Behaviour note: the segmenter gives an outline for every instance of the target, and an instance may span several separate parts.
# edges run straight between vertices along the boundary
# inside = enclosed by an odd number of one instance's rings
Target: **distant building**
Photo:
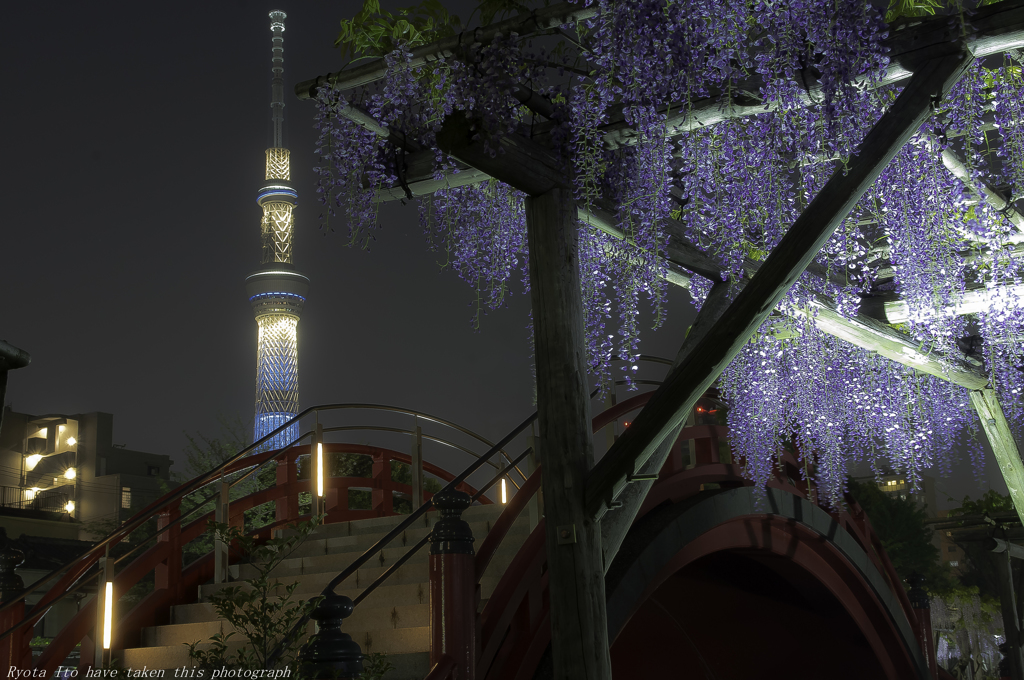
[[[31,415],[5,409],[0,437],[0,525],[11,539],[23,535],[86,540],[94,538],[82,525],[102,520],[121,522],[171,488],[170,467],[172,462],[169,456],[130,450],[113,443],[113,415],[107,413]]]
[[[854,481],[863,484],[874,484],[885,494],[891,497],[914,501],[924,508],[928,517],[937,517],[937,504],[934,477],[926,475],[922,476],[921,485],[916,491],[912,488],[912,483],[905,474],[889,473],[876,477],[872,476],[854,477]]]
[[[936,530],[935,534],[938,538],[939,558],[939,563],[948,565],[951,568],[958,574],[962,573],[963,565],[965,554],[961,547],[953,540],[953,532],[948,530]],[[938,518],[943,518],[948,517],[949,511],[945,510],[938,513]]]

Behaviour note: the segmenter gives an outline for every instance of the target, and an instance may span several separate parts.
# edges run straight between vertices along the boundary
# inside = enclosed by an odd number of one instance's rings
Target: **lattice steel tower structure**
[[[270,14],[272,34],[272,95],[271,99],[272,145],[266,151],[266,180],[256,199],[263,212],[261,227],[262,249],[262,267],[246,278],[245,285],[258,327],[257,373],[255,391],[255,439],[259,439],[285,423],[299,412],[297,327],[308,291],[309,279],[294,269],[292,247],[297,193],[290,183],[290,151],[284,147],[283,134],[284,117],[283,40],[285,12],[273,10]],[[299,434],[298,426],[294,425],[272,439],[268,448],[279,448],[293,441]]]

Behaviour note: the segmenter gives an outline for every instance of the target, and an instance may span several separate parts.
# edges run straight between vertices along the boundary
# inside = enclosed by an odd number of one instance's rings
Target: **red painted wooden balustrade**
[[[529,680],[551,640],[548,600],[544,524],[542,519],[512,561],[478,619],[477,639],[479,652],[475,676],[479,680]],[[675,502],[695,495],[712,483],[723,488],[753,485],[745,478],[739,465],[718,462],[719,441],[728,438],[727,428],[716,425],[695,425],[682,430],[661,472],[638,513],[637,520],[665,501]],[[839,513],[822,506],[860,545],[887,582],[919,640],[931,623],[921,620],[863,510],[850,495],[846,495],[847,510]],[[513,497],[475,555],[479,597],[479,582],[499,545],[532,496],[540,489],[542,469],[538,468]],[[801,478],[801,467],[793,453],[783,452],[780,456],[781,468],[767,486],[807,499],[817,498],[816,489]],[[623,402],[594,418],[592,427],[595,432],[626,414],[643,406],[653,393],[645,393]],[[690,438],[696,440],[696,467],[685,470],[682,463],[682,448]],[[921,651],[934,669],[934,650],[927,648]]]
[[[170,528],[159,535],[154,546],[143,552],[114,576],[114,596],[124,593],[153,570],[155,581],[154,590],[130,611],[116,619],[111,646],[116,649],[138,646],[142,628],[166,624],[171,605],[195,602],[198,596],[198,586],[211,580],[214,574],[214,555],[210,552],[188,565],[182,565],[182,548],[206,532],[215,513],[206,513],[184,526],[180,522],[180,497],[157,514],[159,529]],[[343,443],[325,443],[324,454],[343,453],[369,455],[373,460],[373,477],[336,477],[325,480],[327,523],[395,515],[392,505],[393,491],[411,495],[411,486],[391,480],[391,461],[412,464],[410,455],[380,447]],[[230,502],[228,524],[244,528],[244,512],[267,503],[275,503],[275,522],[251,532],[260,540],[270,539],[273,530],[310,517],[299,515],[298,494],[311,491],[311,479],[298,479],[298,458],[309,455],[310,445],[291,447],[285,459],[277,462],[276,485]],[[35,664],[35,670],[52,674],[77,644],[82,641],[80,668],[92,667],[94,643],[89,634],[96,622],[96,598],[84,605],[44,651]],[[97,563],[98,556],[78,562],[62,576],[21,623],[22,630],[32,625]],[[268,462],[281,455],[282,451],[268,451],[238,461],[225,471],[225,475]],[[371,509],[349,509],[349,489],[371,490]],[[423,469],[445,481],[455,479],[453,474],[424,460]],[[27,636],[14,635],[10,639],[24,647],[20,662],[25,665],[31,658]],[[176,494],[172,491],[139,513],[153,514],[151,510]],[[456,488],[473,495],[477,490],[464,482]],[[240,556],[233,546],[230,558],[237,560]],[[491,503],[485,496],[480,502]],[[425,500],[432,495],[425,491]]]

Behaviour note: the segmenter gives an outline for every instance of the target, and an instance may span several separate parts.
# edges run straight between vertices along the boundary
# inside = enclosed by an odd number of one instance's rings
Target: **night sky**
[[[0,44],[5,92],[0,110],[5,136],[2,182],[6,214],[0,225],[0,337],[32,354],[31,366],[11,373],[5,402],[18,411],[36,414],[113,412],[116,443],[181,459],[186,433],[218,436],[218,417],[252,419],[254,393],[256,328],[242,282],[260,263],[258,190],[264,178],[264,150],[270,143],[270,9],[285,10],[286,145],[292,150],[292,180],[299,194],[294,264],[313,282],[299,328],[301,406],[341,402],[379,402],[430,412],[497,439],[533,411],[527,320],[529,300],[517,284],[506,308],[486,315],[480,332],[471,329],[473,291],[453,273],[439,268],[445,254],[428,251],[414,206],[384,205],[376,241],[368,251],[347,248],[345,234],[318,231],[320,208],[315,196],[313,106],[293,99],[292,85],[342,66],[333,45],[339,19],[356,13],[360,2],[303,2],[290,4],[261,2],[145,3],[20,3],[5,7],[5,38]],[[670,291],[668,323],[659,331],[644,333],[642,352],[672,358],[693,314],[685,291]],[[967,464],[942,486],[955,496],[979,493]],[[986,476],[1006,493],[991,459]]]

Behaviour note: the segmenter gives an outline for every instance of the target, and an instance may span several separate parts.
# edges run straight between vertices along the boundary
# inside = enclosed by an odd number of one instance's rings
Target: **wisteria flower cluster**
[[[436,149],[436,136],[451,113],[462,110],[487,153],[502,154],[502,140],[514,135],[533,139],[565,163],[580,211],[613,212],[615,225],[600,230],[582,221],[579,262],[590,363],[600,385],[613,385],[612,361],[623,360],[627,381],[639,354],[639,300],[647,298],[660,320],[664,306],[670,236],[691,242],[722,264],[721,277],[741,281],[763,261],[832,175],[841,173],[862,140],[901,90],[885,84],[887,27],[874,4],[861,0],[720,2],[716,0],[595,0],[590,18],[536,35],[500,34],[418,62],[403,44],[385,56],[386,78],[343,93],[328,86],[317,90],[321,194],[326,219],[342,219],[354,244],[371,240],[378,201],[399,197],[415,200],[428,241],[476,294],[475,326],[484,311],[500,308],[518,277],[528,289],[525,195],[495,179],[463,185],[465,166]],[[981,363],[1018,434],[1024,421],[1024,284],[1021,280],[1024,218],[1012,218],[1014,202],[1024,197],[1024,77],[1015,53],[976,64],[887,168],[816,257],[814,274],[805,274],[722,377],[734,449],[752,478],[763,483],[771,476],[781,446],[795,449],[830,503],[840,504],[850,463],[898,468],[916,482],[926,467],[948,465],[951,445],[978,432],[966,391],[820,333],[813,323],[814,308],[825,300],[843,315],[856,315],[865,296],[897,297],[903,315],[895,324],[923,347]],[[714,282],[693,274],[688,287],[698,308]],[[714,124],[699,124],[693,113],[713,100],[722,117]],[[358,122],[357,110],[377,122],[373,131]],[[419,188],[410,186],[411,167],[420,167]],[[427,165],[434,185],[427,187],[421,171]]]

